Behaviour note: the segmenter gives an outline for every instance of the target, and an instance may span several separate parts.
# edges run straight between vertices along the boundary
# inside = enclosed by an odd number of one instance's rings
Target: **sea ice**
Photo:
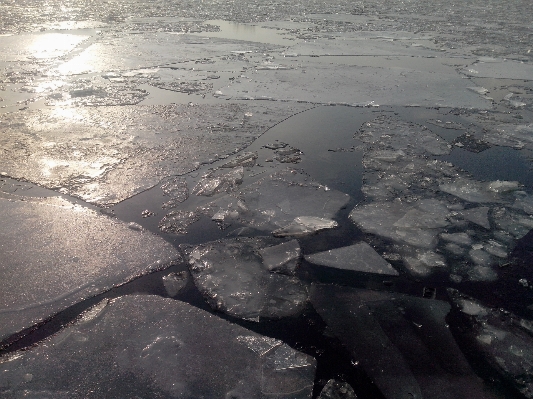
[[[468,297],[455,290],[448,289],[455,309],[463,313],[462,317],[451,319],[462,324],[455,326],[464,331],[461,335],[468,345],[474,347],[484,360],[517,390],[524,398],[533,398],[533,387],[531,383],[533,376],[533,340],[529,321],[521,319],[504,309],[491,309]]]
[[[179,253],[168,243],[149,232],[130,229],[126,224],[64,200],[55,198],[43,199],[8,200],[0,198],[0,217],[3,221],[0,233],[0,256],[1,261],[0,276],[3,286],[0,298],[0,340],[43,321],[68,307],[140,275],[166,267],[174,259],[180,259]]]
[[[276,237],[301,237],[313,234],[319,231],[338,227],[338,223],[331,219],[329,219],[311,216],[300,216],[295,218],[293,222],[279,229],[273,231],[272,234]]]
[[[15,353],[0,365],[0,392],[3,398],[38,397],[100,398],[125,397],[236,398],[273,397],[283,399],[309,399],[312,393],[316,363],[312,357],[297,351],[280,341],[260,335],[179,301],[152,296],[139,295],[122,297],[113,300],[93,315],[80,320],[44,342],[26,351]]]
[[[314,181],[307,175],[291,169],[286,169],[263,178],[239,191],[216,200],[210,204],[212,215],[217,215],[217,221],[230,222],[234,220],[245,225],[271,231],[291,224],[291,234],[308,234],[318,229],[335,227],[332,218],[343,207],[348,203],[350,197],[346,194],[336,190],[330,190]]]
[[[374,273],[388,275],[398,275],[399,273],[366,242],[361,242],[350,246],[339,248],[305,256],[306,260],[311,263],[341,269],[370,273]]]
[[[455,196],[469,202],[478,203],[498,203],[502,202],[501,197],[495,192],[489,189],[490,184],[484,183],[464,177],[456,179],[453,181],[439,185],[439,189],[442,191]]]
[[[196,285],[213,308],[234,316],[246,319],[256,320],[260,317],[278,318],[298,314],[304,307],[307,301],[307,290],[297,278],[271,272],[273,257],[267,255],[272,251],[271,246],[280,242],[276,239],[267,237],[250,239],[245,237],[212,242],[186,249],[192,276]],[[267,254],[266,258],[259,254],[265,254],[265,248]],[[295,244],[286,244],[291,246]]]
[[[242,166],[238,166],[229,170],[221,169],[211,171],[202,178],[192,190],[195,195],[208,196],[212,196],[215,194],[222,192],[229,192],[235,190],[242,182],[244,174],[244,170]]]
[[[329,332],[342,342],[354,360],[372,380],[385,398],[451,398],[494,397],[484,386],[483,381],[475,375],[455,341],[447,326],[446,316],[451,306],[446,302],[367,290],[361,290],[339,286],[313,284],[311,292],[311,302],[328,327]]]
[[[301,258],[301,249],[297,240],[293,240],[280,244],[263,248],[258,251],[262,259],[263,263],[269,271],[285,274],[292,275],[299,265]]]
[[[458,212],[460,216],[469,221],[490,230],[490,223],[488,217],[488,212],[490,208],[488,207],[476,207],[472,208]]]
[[[188,273],[183,271],[178,273],[170,273],[162,277],[164,287],[168,295],[172,297],[176,296],[186,285],[188,280]]]

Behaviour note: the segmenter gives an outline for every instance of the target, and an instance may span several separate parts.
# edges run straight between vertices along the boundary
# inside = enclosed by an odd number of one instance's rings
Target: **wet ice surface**
[[[2,223],[0,257],[4,266],[0,271],[3,287],[0,308],[0,333],[3,341],[11,335],[43,321],[69,306],[144,274],[167,267],[171,261],[180,261],[180,255],[173,247],[160,238],[147,231],[134,231],[125,224],[61,199],[1,199]]]
[[[95,398],[142,394],[147,397],[207,397],[212,398],[247,397],[308,398],[312,390],[316,361],[311,357],[293,349],[280,341],[263,336],[231,323],[182,302],[150,296],[129,296],[116,299],[85,314],[82,318],[42,345],[21,355],[8,358],[1,365],[0,390],[4,398],[33,397],[78,397]]]
[[[300,3],[286,0],[229,3],[156,1],[74,2],[66,5],[53,0],[42,6],[27,2],[0,4],[0,169],[1,257],[3,292],[2,366],[18,365],[0,376],[2,393],[13,396],[87,397],[85,387],[97,387],[93,397],[149,396],[154,397],[347,397],[374,398],[531,397],[530,323],[533,310],[530,232],[533,228],[533,156],[530,4],[493,1],[458,3],[384,0],[380,3],[337,1]],[[72,371],[88,378],[53,374],[55,366],[71,363],[70,349],[88,357]],[[178,338],[178,332],[195,338],[199,330],[207,333],[199,341]],[[222,342],[220,352],[206,354],[212,342]],[[114,375],[103,379],[102,370],[113,365]],[[225,362],[222,374],[212,358]],[[168,298],[133,296],[139,292]],[[185,363],[194,373],[178,372]],[[185,356],[176,360],[177,347]]]

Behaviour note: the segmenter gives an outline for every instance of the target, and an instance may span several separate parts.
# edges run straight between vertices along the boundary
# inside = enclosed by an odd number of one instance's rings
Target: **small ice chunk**
[[[440,235],[441,239],[457,244],[466,246],[471,245],[472,241],[471,237],[467,234],[463,232],[459,233],[443,233]]]
[[[431,251],[422,251],[418,250],[409,256],[404,256],[404,266],[408,269],[410,273],[416,276],[420,276],[424,277],[427,276],[433,272],[435,268],[439,268],[446,267],[446,263],[445,258],[441,255]]]
[[[345,382],[341,382],[333,379],[330,379],[326,384],[319,395],[318,399],[358,399],[353,389],[349,384]]]
[[[306,255],[305,258],[308,262],[316,264],[340,269],[371,273],[390,275],[398,275],[399,273],[366,242],[362,242],[349,246],[326,251],[310,255]]]
[[[484,316],[488,314],[487,309],[476,302],[472,300],[462,299],[457,301],[457,303],[463,313],[473,316]]]
[[[292,240],[281,244],[264,248],[258,251],[262,258],[264,264],[269,271],[292,275],[299,264],[301,257],[301,250],[297,240]]]
[[[211,306],[215,309],[236,317],[257,321],[259,317],[279,318],[298,314],[305,306],[307,299],[307,291],[298,279],[276,273],[270,273],[265,265],[258,251],[275,243],[275,239],[268,237],[251,238],[239,238],[216,241],[197,246],[191,250],[184,248],[188,253],[189,267],[195,284]]]
[[[335,228],[339,225],[337,222],[331,219],[309,216],[301,216],[295,218],[293,222],[282,228],[273,231],[272,234],[277,237],[300,237],[310,235],[322,230]]]
[[[489,253],[491,255],[504,259],[508,256],[506,247],[499,243],[493,240],[489,240],[484,246],[485,251]]]
[[[258,154],[255,152],[245,152],[235,157],[234,157],[219,167],[224,168],[234,168],[240,166],[247,167],[254,166],[257,158],[258,158]]]
[[[496,272],[492,268],[487,266],[477,265],[468,271],[468,276],[471,281],[493,281],[497,280],[498,276]]]
[[[488,217],[488,212],[490,208],[488,207],[477,207],[473,208],[459,212],[457,213],[465,219],[471,222],[481,226],[487,229],[490,229],[490,223]]]
[[[485,184],[475,180],[462,177],[452,182],[439,185],[440,190],[449,194],[453,195],[466,201],[478,203],[495,202],[501,202],[501,200],[494,191],[489,191]]]
[[[492,264],[493,262],[491,257],[490,254],[483,250],[483,249],[476,248],[469,251],[469,255],[472,261],[477,265],[484,266],[488,266]]]
[[[168,295],[172,297],[176,296],[186,285],[188,280],[188,276],[187,272],[183,271],[176,273],[170,273],[162,277],[164,287]]]
[[[447,243],[444,248],[448,251],[457,256],[462,255],[466,252],[466,249],[454,243]]]
[[[225,192],[229,192],[235,189],[242,181],[244,174],[244,170],[242,166],[238,166],[227,172],[225,171],[220,172],[218,171],[213,171],[207,174],[192,190],[195,195],[202,196],[212,196],[218,193]]]

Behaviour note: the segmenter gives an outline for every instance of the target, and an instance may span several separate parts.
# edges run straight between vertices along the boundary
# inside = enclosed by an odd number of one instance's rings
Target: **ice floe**
[[[149,232],[130,229],[125,223],[107,217],[82,207],[60,199],[9,200],[0,198],[2,221],[0,256],[2,260],[0,271],[4,294],[0,298],[0,335],[3,340],[14,334],[44,321],[55,314],[87,298],[124,283],[140,275],[167,267],[172,260],[180,260],[180,255],[171,245]]]
[[[316,363],[312,357],[297,351],[280,341],[260,335],[179,301],[151,296],[129,296],[118,298],[99,308],[95,314],[82,319],[30,350],[14,354],[0,365],[0,392],[4,398],[33,397],[70,397],[105,398],[132,395],[196,398],[203,397],[215,398],[242,397],[310,398],[312,393]]]
[[[194,282],[212,308],[237,317],[257,321],[260,317],[277,318],[294,315],[302,311],[307,302],[307,289],[297,278],[278,273],[272,271],[290,271],[294,268],[291,264],[297,256],[294,241],[283,245],[290,249],[272,247],[280,241],[267,237],[251,239],[243,237],[206,243],[192,248],[185,248]],[[286,257],[282,255],[280,260],[274,251],[278,250],[285,251]]]

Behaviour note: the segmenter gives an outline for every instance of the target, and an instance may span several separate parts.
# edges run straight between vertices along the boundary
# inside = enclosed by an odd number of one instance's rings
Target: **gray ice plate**
[[[86,298],[93,296],[140,275],[163,268],[172,260],[179,258],[178,252],[162,239],[146,231],[135,231],[123,223],[61,199],[9,200],[0,198],[0,219],[2,223],[0,230],[0,279],[2,286],[0,293],[0,339],[4,340],[11,335],[38,323]]]
[[[260,335],[179,301],[152,296],[129,296],[98,304],[76,323],[33,349],[15,354],[0,365],[0,396],[7,398],[33,397],[76,398],[148,397],[153,398],[259,398],[265,397],[302,399],[311,397],[316,365],[315,359],[290,347],[278,340]]]
[[[308,262],[320,265],[342,269],[364,272],[391,275],[396,275],[400,274],[368,244],[364,241],[351,246],[339,248],[305,256],[305,258]]]

